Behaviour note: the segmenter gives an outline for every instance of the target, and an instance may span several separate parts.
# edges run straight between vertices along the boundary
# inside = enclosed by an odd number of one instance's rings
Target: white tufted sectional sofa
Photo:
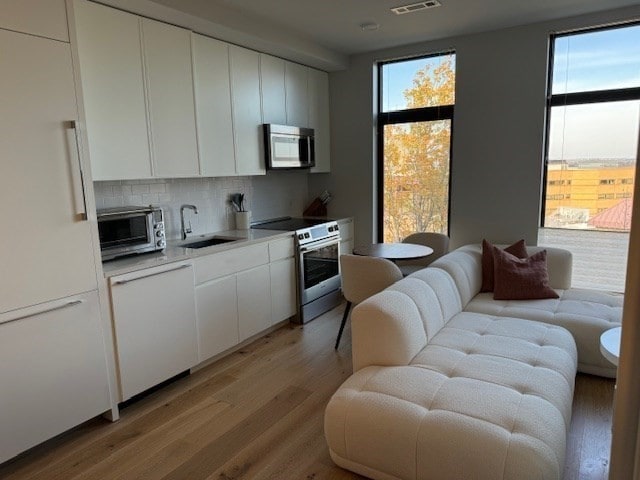
[[[558,300],[493,301],[490,294],[478,294],[481,283],[481,247],[473,245],[460,248],[358,305],[352,313],[353,374],[330,399],[325,415],[325,433],[332,459],[342,467],[375,479],[484,480],[562,479],[567,431],[570,423],[574,381],[579,360],[582,370],[609,376],[616,372],[596,355],[598,333],[620,322],[622,297],[599,292],[570,289],[571,254],[563,250],[547,248],[550,283],[561,294]]]

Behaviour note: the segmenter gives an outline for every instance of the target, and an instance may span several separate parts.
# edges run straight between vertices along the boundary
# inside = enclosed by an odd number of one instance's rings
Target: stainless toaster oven
[[[103,261],[113,259],[121,256],[163,250],[166,244],[163,213],[161,208],[150,206],[127,206],[115,208],[101,209],[97,211],[100,244]]]

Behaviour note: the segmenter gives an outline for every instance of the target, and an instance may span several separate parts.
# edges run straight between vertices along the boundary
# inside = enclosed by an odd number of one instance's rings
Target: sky
[[[552,94],[620,88],[640,87],[640,24],[630,27],[596,31],[583,34],[558,37],[555,44],[553,73]],[[553,108],[550,120],[549,159],[601,158],[635,158],[637,154],[637,144],[639,127],[640,101],[632,101]]]
[[[432,57],[421,58],[405,61],[391,63],[383,67],[383,86],[384,90],[383,95],[383,111],[387,111],[400,110],[406,108],[406,102],[403,94],[404,90],[412,87],[412,81],[417,71],[424,68],[426,65],[430,65],[432,71],[446,58],[442,56],[430,56]],[[454,69],[455,67],[455,54],[454,57]]]
[[[557,37],[555,45],[552,94],[619,88],[640,87],[640,25]],[[635,158],[637,154],[640,108],[640,101],[628,102],[614,102],[598,105],[587,105],[553,108],[550,120],[549,154],[551,159],[602,158]],[[439,61],[438,56],[386,65],[383,70],[383,111],[402,109],[405,103],[402,91],[411,87],[416,71],[429,63],[435,67]]]

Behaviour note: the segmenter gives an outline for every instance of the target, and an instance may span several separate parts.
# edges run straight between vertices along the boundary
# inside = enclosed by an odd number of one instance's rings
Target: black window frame
[[[377,230],[376,237],[378,242],[383,242],[384,238],[384,127],[388,125],[405,123],[424,122],[444,120],[450,120],[451,126],[449,152],[449,168],[447,222],[447,234],[450,235],[451,221],[451,189],[452,183],[453,161],[454,118],[455,96],[454,104],[415,108],[383,112],[383,67],[390,64],[451,55],[456,55],[456,67],[457,65],[457,57],[455,49],[434,53],[377,62],[377,83],[378,87],[377,104],[377,199],[376,203],[377,213]]]
[[[549,164],[550,124],[552,107],[624,101],[640,100],[640,87],[598,90],[556,94],[552,94],[553,82],[553,70],[555,54],[555,40],[559,38],[596,32],[636,26],[640,25],[640,21],[631,21],[612,25],[579,29],[566,32],[549,34],[549,52],[545,126],[545,141],[540,216],[539,228],[551,228],[545,226],[545,220],[547,193],[547,184]],[[563,227],[552,227],[561,229]]]

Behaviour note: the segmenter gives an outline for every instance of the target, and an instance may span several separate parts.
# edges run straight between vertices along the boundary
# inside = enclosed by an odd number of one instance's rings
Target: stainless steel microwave
[[[266,162],[266,168],[271,170],[284,169],[296,169],[309,168],[315,166],[315,153],[314,130],[309,128],[305,128],[290,126],[271,124],[263,124]]]
[[[163,250],[166,244],[163,213],[161,208],[150,206],[127,206],[115,208],[101,209],[97,211],[98,224],[102,261],[110,260],[121,256]]]

